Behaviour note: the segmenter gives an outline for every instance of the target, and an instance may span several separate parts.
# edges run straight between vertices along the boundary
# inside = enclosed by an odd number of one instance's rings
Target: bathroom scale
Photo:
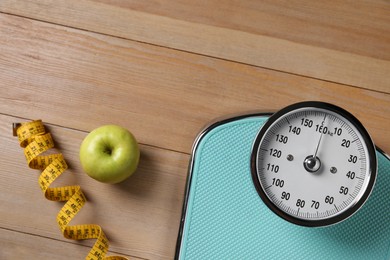
[[[357,118],[344,109],[328,103],[312,101],[293,104],[275,113],[252,113],[224,119],[211,124],[200,133],[194,143],[190,163],[182,215],[176,249],[175,259],[365,259],[390,260],[390,157],[374,145],[367,131]]]

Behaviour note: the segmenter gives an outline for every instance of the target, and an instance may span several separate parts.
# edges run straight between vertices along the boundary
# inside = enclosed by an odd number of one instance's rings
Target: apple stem
[[[110,148],[106,148],[103,152],[109,155],[113,154],[112,153],[112,149]]]

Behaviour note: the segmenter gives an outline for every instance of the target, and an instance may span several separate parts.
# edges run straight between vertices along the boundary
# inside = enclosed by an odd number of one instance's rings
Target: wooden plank
[[[0,253],[0,259],[4,260],[21,259],[56,259],[60,260],[77,259],[82,259],[82,256],[88,254],[89,248],[78,244],[68,243],[35,235],[22,233],[0,228],[0,243],[2,246]],[[141,259],[132,256],[131,259]]]
[[[89,200],[72,224],[96,223],[102,226],[111,243],[110,251],[146,259],[173,259],[174,250],[179,223],[190,148],[196,135],[204,124],[217,117],[233,113],[257,110],[272,111],[297,101],[317,99],[340,105],[355,114],[369,130],[377,145],[389,152],[388,123],[390,118],[389,59],[390,52],[388,4],[375,1],[369,3],[355,2],[352,10],[349,3],[312,3],[298,4],[276,1],[228,3],[210,2],[206,6],[195,2],[178,1],[166,3],[157,2],[91,1],[18,1],[2,0],[0,4],[0,63],[0,142],[3,148],[0,152],[0,175],[2,190],[0,198],[0,242],[5,248],[0,251],[0,259],[27,258],[60,258],[65,255],[71,258],[83,258],[94,241],[70,241],[63,238],[55,222],[56,215],[63,204],[45,200],[37,184],[38,172],[28,168],[15,138],[11,136],[11,123],[26,118],[42,118],[54,136],[58,148],[64,153],[70,168],[55,184],[59,185],[80,184]],[[128,181],[118,185],[107,185],[96,182],[83,173],[78,161],[78,148],[87,131],[106,123],[120,124],[131,130],[142,144],[141,167]],[[3,12],[33,18],[28,19],[5,14]],[[353,87],[328,81],[339,82],[360,87]]]
[[[136,1],[110,0],[93,0],[93,1],[120,8],[167,17],[179,20],[218,27],[227,28],[259,35],[265,35],[294,42],[347,52],[381,59],[390,60],[390,48],[389,44],[390,38],[390,5],[384,1],[378,0],[365,1],[359,0],[353,2],[353,9],[349,2],[340,0],[332,1],[303,1],[294,0],[290,1],[274,0],[252,1],[248,0],[234,1],[226,1],[210,0],[206,3],[202,2],[185,0],[165,1],[161,0],[140,2]]]
[[[222,6],[220,2],[215,1],[203,6],[196,3],[194,8],[186,2],[176,6],[176,2],[166,5],[165,1],[159,5],[154,2],[147,4],[127,4],[123,1],[103,3],[99,1],[57,1],[51,0],[29,1],[2,0],[0,4],[0,11],[82,29],[187,51],[272,69],[384,92],[389,92],[390,63],[389,58],[390,25],[389,4],[378,1],[367,3],[363,1],[353,3],[353,8],[347,3],[334,4],[334,2],[305,4],[289,2],[287,9],[285,1],[271,1],[253,6],[253,1],[240,2],[239,6],[227,4]],[[198,10],[191,12],[183,12],[184,7],[188,10]],[[164,7],[160,9],[151,5]]]
[[[189,153],[195,136],[206,123],[218,117],[254,110],[274,111],[292,103],[305,100],[320,100],[340,105],[357,116],[368,129],[376,143],[386,151],[390,151],[390,143],[387,128],[390,117],[390,95],[308,78],[173,50],[126,40],[44,23],[8,15],[0,14],[0,44],[1,48],[0,71],[0,112],[6,114],[30,118],[41,118],[47,122],[67,127],[89,131],[100,125],[110,123],[122,125],[132,131],[142,143],[182,152]]]
[[[139,168],[136,173],[123,183],[112,185],[100,183],[90,178],[82,171],[78,156],[79,145],[85,136],[85,132],[48,125],[50,131],[58,148],[64,155],[66,160],[70,167],[59,179],[54,182],[54,186],[79,184],[84,192],[88,201],[75,218],[70,224],[89,224],[93,223],[101,225],[110,242],[110,252],[115,252],[147,259],[172,259],[174,254],[181,213],[189,155],[141,145],[141,159]],[[20,122],[21,119],[8,116],[0,115],[0,142],[3,148],[0,152],[0,175],[2,190],[0,198],[0,228],[7,229],[67,242],[64,246],[63,251],[72,250],[74,246],[67,247],[68,243],[72,243],[90,247],[95,240],[81,241],[73,241],[63,238],[55,219],[63,203],[49,201],[45,199],[37,183],[39,172],[28,168],[22,150],[19,146],[17,139],[11,135],[11,122]],[[8,244],[18,243],[19,239],[12,236],[8,238]],[[76,252],[80,260],[88,250],[81,249]],[[34,253],[27,244],[26,252]],[[18,253],[9,248],[8,253]],[[30,243],[35,246],[35,241]],[[46,253],[43,249],[42,256]]]

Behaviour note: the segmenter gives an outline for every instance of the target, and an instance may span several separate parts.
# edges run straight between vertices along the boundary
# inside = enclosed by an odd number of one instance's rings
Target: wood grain
[[[252,111],[272,112],[292,103],[307,100],[319,100],[339,105],[354,114],[365,126],[378,146],[389,153],[390,91],[390,5],[388,1],[287,1],[200,1],[177,0],[173,1],[75,0],[62,1],[46,0],[1,0],[0,5],[0,174],[0,227],[1,259],[83,259],[94,241],[70,241],[62,237],[54,219],[63,204],[45,200],[37,183],[39,172],[28,168],[21,149],[11,131],[11,123],[42,118],[55,139],[56,147],[63,153],[71,168],[53,184],[58,185],[80,184],[89,201],[71,224],[96,223],[102,226],[110,241],[110,254],[128,255],[133,259],[173,259],[191,148],[196,136],[205,125],[217,118]],[[141,163],[135,175],[119,185],[107,185],[96,182],[83,173],[78,160],[79,145],[88,132],[104,124],[118,124],[131,130],[141,144]]]
[[[241,31],[259,35],[266,35],[271,37],[309,45],[367,56],[381,59],[390,60],[390,47],[388,43],[390,39],[389,15],[390,5],[384,1],[353,1],[353,9],[349,1],[317,1],[305,2],[293,0],[288,2],[276,0],[254,1],[245,0],[239,1],[224,1],[210,0],[206,2],[190,1],[186,0],[170,1],[157,0],[141,2],[137,1],[107,0],[96,0],[92,2],[100,2],[108,5],[171,18],[184,21]]]
[[[64,243],[64,242],[35,235],[20,233],[5,229],[0,229],[0,242],[2,246],[2,250],[0,252],[0,258],[4,260],[14,260],[16,255],[18,259],[35,259],[39,256],[40,259],[56,259],[60,260],[77,259],[81,259],[81,256],[87,254],[90,248],[87,246],[83,246],[79,244],[69,243]],[[142,259],[131,256],[131,259],[138,260]],[[113,255],[112,251],[110,255]]]
[[[389,151],[390,145],[386,128],[390,115],[390,95],[336,84],[255,67],[177,51],[97,34],[71,29],[7,15],[0,15],[0,22],[4,25],[0,28],[2,52],[0,83],[2,91],[0,109],[4,114],[21,115],[28,118],[39,118],[46,114],[45,120],[49,123],[89,131],[100,125],[111,123],[122,125],[132,130],[142,143],[182,152],[189,153],[194,138],[204,125],[217,117],[253,110],[274,111],[294,102],[311,99],[327,101],[341,106],[355,114],[371,132],[378,145]],[[7,36],[18,34],[18,38]]]
[[[242,1],[238,4],[226,3],[226,8],[221,8],[218,1],[210,1],[207,5],[196,3],[161,3],[154,1],[149,4],[126,3],[125,1],[58,1],[50,0],[28,1],[3,0],[0,4],[0,11],[54,23],[167,47],[272,69],[384,92],[389,91],[389,81],[387,77],[390,73],[389,53],[390,27],[389,4],[381,1],[374,1],[367,4],[363,1],[354,1],[353,5],[340,2],[337,6],[334,2],[307,4],[289,2],[287,8],[285,1],[271,1],[255,4],[251,1]],[[185,8],[188,12],[181,12]]]

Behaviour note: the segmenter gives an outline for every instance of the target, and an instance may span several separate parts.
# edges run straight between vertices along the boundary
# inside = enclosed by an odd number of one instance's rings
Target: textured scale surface
[[[280,218],[268,209],[259,196],[252,181],[250,166],[250,155],[253,141],[259,129],[266,119],[265,117],[248,117],[219,125],[210,130],[201,138],[195,150],[186,216],[180,253],[180,259],[315,259],[319,260],[328,259],[383,259],[390,259],[390,161],[378,151],[378,175],[374,189],[369,199],[358,212],[346,220],[333,226],[317,228],[303,227],[292,224]]]

